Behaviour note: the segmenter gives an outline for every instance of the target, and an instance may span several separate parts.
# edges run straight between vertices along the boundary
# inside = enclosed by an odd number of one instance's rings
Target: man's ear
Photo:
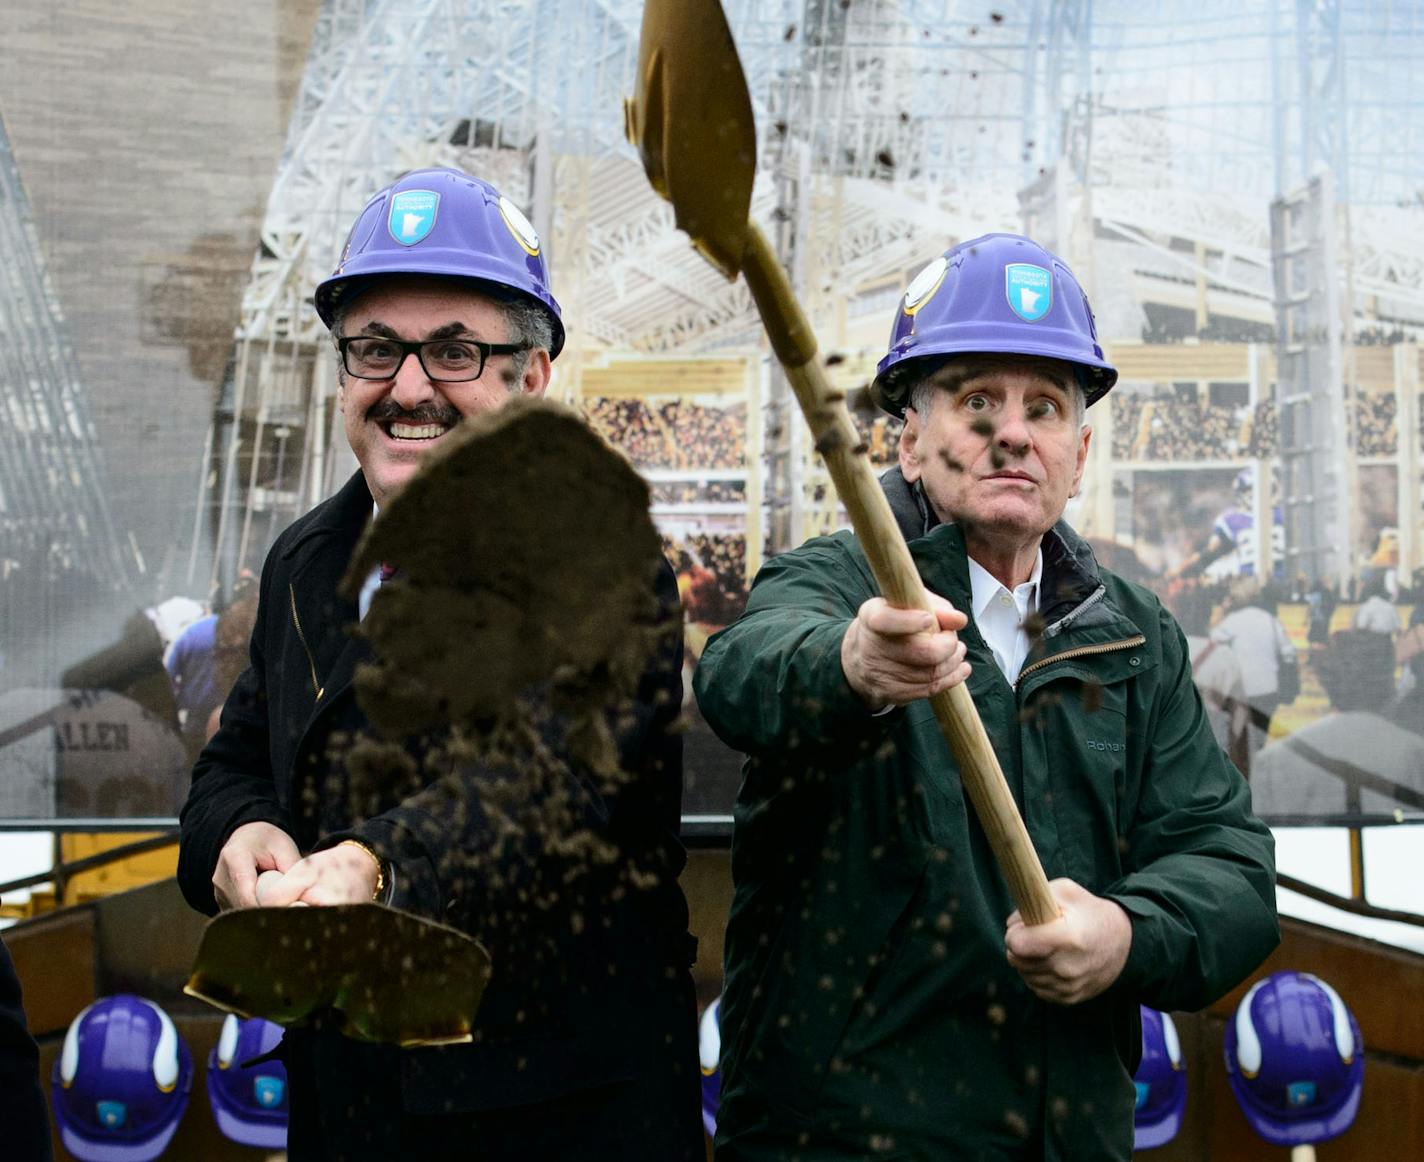
[[[526,363],[519,385],[519,392],[526,395],[541,396],[545,393],[551,378],[552,371],[549,353],[545,348],[536,348],[530,355]]]
[[[1085,423],[1080,428],[1074,475],[1069,497],[1077,497],[1080,493],[1082,480],[1087,461],[1087,454],[1093,431],[1091,426]]]
[[[898,450],[899,465],[904,479],[909,483],[914,483],[921,475],[920,462],[916,452],[920,424],[917,412],[912,407],[907,407],[904,414],[905,420],[899,441]]]

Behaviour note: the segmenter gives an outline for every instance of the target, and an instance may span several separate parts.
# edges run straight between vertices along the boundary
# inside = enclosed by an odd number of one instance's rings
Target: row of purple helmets
[[[1255,983],[1243,998],[1225,1031],[1225,1061],[1231,1088],[1251,1127],[1270,1144],[1291,1147],[1319,1142],[1341,1135],[1353,1122],[1360,1106],[1364,1069],[1362,1036],[1356,1019],[1331,985],[1309,973],[1282,970]],[[1182,1127],[1187,1095],[1185,1063],[1176,1027],[1169,1014],[1141,1006],[1142,1056],[1135,1074],[1134,1147],[1140,1151],[1169,1143]],[[709,1135],[714,1133],[720,1097],[721,997],[703,1012],[699,1030],[703,1121]]]
[[[63,1145],[80,1162],[151,1162],[167,1149],[187,1109],[194,1073],[192,1056],[169,1015],[154,1002],[128,993],[98,999],[72,1021],[52,1073],[52,1102]],[[222,1135],[239,1144],[280,1151],[286,1147],[288,1106],[286,1071],[280,1060],[271,1056],[282,1036],[280,1027],[260,1019],[241,1020],[229,1014],[208,1060],[207,1092],[214,1117]]]

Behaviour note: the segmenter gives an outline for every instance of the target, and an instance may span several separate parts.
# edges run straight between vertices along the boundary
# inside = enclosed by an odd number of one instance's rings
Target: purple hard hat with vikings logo
[[[921,372],[914,365],[927,358],[965,354],[1002,353],[1059,359],[1075,366],[1089,406],[1102,397],[1116,382],[1117,371],[1105,361],[1086,294],[1062,260],[1024,236],[996,232],[956,245],[931,262],[911,282],[898,307],[887,354],[880,362],[870,391],[879,407],[902,417],[909,391]]]
[[[521,210],[486,182],[453,168],[415,169],[370,199],[350,232],[335,272],[315,289],[314,303],[319,316],[330,329],[340,308],[375,282],[392,275],[418,275],[469,280],[495,292],[509,292],[545,311],[553,329],[550,358],[556,358],[565,341],[560,309],[550,290],[547,268],[538,234]]]
[[[283,1036],[281,1027],[260,1018],[240,1019],[230,1013],[224,1021],[217,1044],[208,1057],[207,1092],[216,1123],[225,1137],[237,1143],[273,1150],[286,1149],[289,1108],[285,1065],[277,1059],[255,1060],[271,1054]]]
[[[1225,1032],[1225,1057],[1230,1085],[1250,1125],[1270,1144],[1282,1146],[1306,1145],[1336,1137],[1352,1125],[1360,1104],[1364,1071],[1362,1038],[1357,1021],[1331,985],[1309,973],[1278,972],[1256,983],[1244,996]]]
[[[1186,1101],[1186,1071],[1176,1027],[1170,1016],[1145,1006],[1140,1006],[1142,1033],[1142,1057],[1135,1074],[1136,1102],[1134,1117],[1134,1149],[1141,1150],[1162,1146],[1173,1139],[1181,1128]]]
[[[52,1100],[63,1145],[80,1162],[152,1162],[167,1148],[187,1107],[193,1073],[192,1057],[169,1016],[152,1001],[123,993],[94,1002],[72,1021],[52,1073]]]

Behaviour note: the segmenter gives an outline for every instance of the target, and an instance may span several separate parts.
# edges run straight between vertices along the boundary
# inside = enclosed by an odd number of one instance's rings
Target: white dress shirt
[[[376,565],[372,570],[365,581],[358,597],[358,605],[359,619],[363,620],[367,613],[373,596],[381,584],[380,573],[380,566]],[[373,503],[373,522],[379,514],[379,506]]]
[[[1036,612],[1044,557],[1039,549],[1030,578],[1011,591],[972,558],[968,559],[970,577],[973,620],[990,648],[996,663],[1011,686],[1016,682],[1031,645],[1025,623],[1029,615]]]

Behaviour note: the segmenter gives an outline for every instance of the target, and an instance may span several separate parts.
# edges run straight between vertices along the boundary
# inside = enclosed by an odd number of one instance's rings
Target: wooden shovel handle
[[[867,449],[853,425],[842,393],[831,388],[817,359],[815,339],[779,261],[759,229],[750,224],[742,268],[774,347],[858,538],[883,596],[897,608],[931,608],[906,544],[867,458]],[[962,781],[1024,921],[1031,925],[1049,922],[1060,915],[1043,870],[968,690],[962,683],[931,698],[932,707],[961,773]]]

